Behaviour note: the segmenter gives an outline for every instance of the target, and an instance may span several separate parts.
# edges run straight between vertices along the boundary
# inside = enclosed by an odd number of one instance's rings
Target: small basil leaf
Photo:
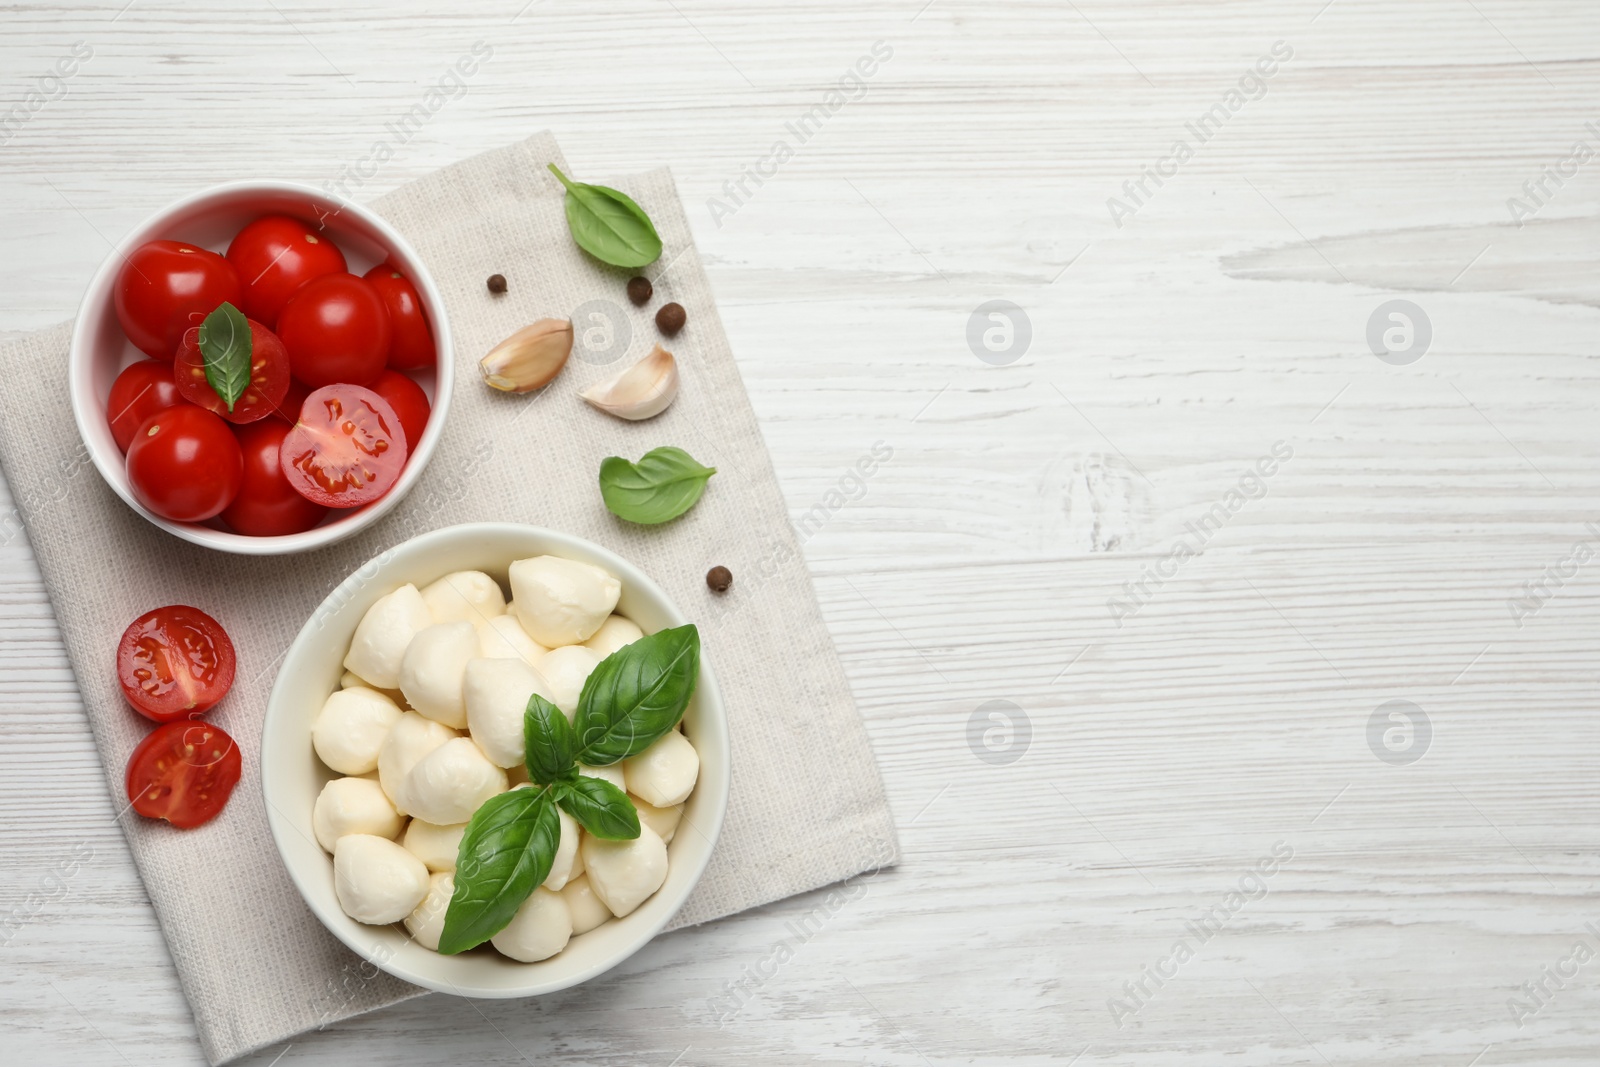
[[[207,382],[232,414],[235,404],[249,386],[251,379],[252,334],[246,317],[233,304],[224,301],[204,319],[198,331],[197,344],[202,356]]]
[[[641,752],[674,727],[683,714],[694,691],[698,675],[700,641],[697,628],[690,623],[640,638],[602,660],[587,678],[580,697],[575,725],[579,746],[577,761],[590,766],[606,766]]]
[[[566,189],[564,205],[569,228],[575,241],[585,250],[603,262],[625,268],[642,268],[658,259],[662,251],[662,242],[649,217],[637,203],[620,191],[603,186],[572,182],[552,163],[549,167]]]
[[[524,719],[525,761],[531,780],[538,785],[547,785],[563,777],[565,773],[574,768],[576,743],[572,727],[562,712],[549,701],[535,693],[530,696]]]
[[[637,810],[624,792],[608,781],[590,776],[580,776],[574,780],[557,785],[554,790],[557,803],[589,833],[598,838],[613,840],[630,840],[639,837],[640,825]]]
[[[506,926],[529,895],[548,877],[560,838],[560,819],[548,790],[516,789],[490,798],[471,817],[459,848],[454,892],[448,907],[437,951],[447,955],[461,952],[483,943]]]
[[[604,504],[612,513],[625,520],[641,524],[659,524],[678,517],[690,509],[702,495],[708,480],[716,471],[701,465],[682,449],[666,446],[651,450],[636,464],[615,456],[603,459],[598,476]]]

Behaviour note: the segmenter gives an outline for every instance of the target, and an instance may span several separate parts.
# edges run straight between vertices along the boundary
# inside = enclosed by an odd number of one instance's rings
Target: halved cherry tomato
[[[405,434],[408,452],[414,452],[426,427],[432,409],[426,394],[419,384],[409,377],[394,370],[385,370],[370,387],[387,401],[396,413]]]
[[[244,475],[241,449],[228,424],[216,415],[192,404],[184,403],[151,415],[136,433],[127,453],[127,471],[133,494],[144,507],[168,520],[199,522],[219,514],[236,497]]]
[[[212,723],[180,721],[166,724],[151,732],[130,756],[124,784],[133,810],[148,818],[166,820],[178,829],[191,829],[209,821],[221,812],[242,775],[242,762],[238,746],[228,734]]]
[[[226,257],[236,267],[243,289],[241,308],[247,316],[275,328],[278,317],[289,298],[305,282],[323,274],[347,271],[347,264],[342,252],[326,234],[317,232],[317,227],[287,216],[276,215],[259,218],[242,229],[229,245]]]
[[[368,385],[381,373],[387,362],[391,339],[390,319],[383,300],[369,281],[347,273],[333,273],[314,277],[292,295],[279,317],[277,330],[289,354],[294,376],[314,389],[336,383]]]
[[[151,415],[180,403],[182,399],[175,384],[172,364],[163,360],[145,359],[129,365],[116,378],[111,388],[107,405],[107,414],[114,440],[125,454],[140,425]]]
[[[236,270],[224,257],[191,244],[169,240],[155,240],[138,247],[127,257],[113,294],[116,313],[123,330],[136,347],[155,358],[171,360],[186,330],[197,325],[223,301],[240,302],[242,288]]]
[[[250,382],[231,410],[206,379],[204,356],[198,345],[198,329],[187,331],[175,357],[173,370],[178,389],[185,399],[235,424],[251,423],[275,413],[289,388],[290,366],[286,349],[277,336],[260,322],[247,319],[251,335]]]
[[[316,503],[335,508],[354,508],[381,498],[398,481],[408,454],[404,429],[391,405],[371,389],[347,384],[321,387],[310,394],[303,406],[298,422],[282,442],[280,458],[283,473],[299,494]]]
[[[199,717],[224,698],[234,679],[236,664],[235,648],[222,626],[204,611],[184,605],[169,605],[144,613],[125,629],[118,646],[116,660],[118,681],[128,702],[144,716],[160,724]]]
[[[437,358],[435,343],[425,311],[415,287],[393,264],[385,263],[373,268],[363,276],[377,290],[387,309],[391,326],[391,340],[387,366],[403,371],[425,369],[435,366]]]
[[[282,471],[280,459],[282,442],[292,428],[278,418],[270,418],[235,429],[244,457],[243,481],[239,493],[221,514],[222,519],[236,532],[256,536],[274,536],[301,532],[317,525],[329,510],[307,499],[293,488]]]

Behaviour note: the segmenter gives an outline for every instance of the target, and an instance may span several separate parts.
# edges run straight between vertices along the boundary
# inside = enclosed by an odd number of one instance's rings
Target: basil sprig
[[[207,382],[232,414],[235,404],[249,386],[251,378],[252,336],[247,319],[239,309],[226,300],[205,317],[198,331],[197,342],[202,358]]]
[[[691,699],[698,676],[700,644],[697,628],[690,623],[640,638],[602,660],[584,684],[573,727],[558,708],[536,693],[530,696],[524,717],[525,761],[534,787],[520,787],[487,800],[470,819],[458,851],[455,885],[438,946],[442,954],[456,954],[486,942],[510,922],[521,905],[548,876],[561,840],[558,806],[595,837],[613,840],[634,840],[641,832],[637,810],[627,794],[606,780],[580,774],[580,765],[606,766],[641,752],[676,726]]]
[[[574,240],[585,250],[605,263],[624,268],[639,268],[656,261],[662,253],[662,242],[649,217],[638,204],[625,194],[613,188],[571,181],[553,163],[548,166],[566,189],[564,204],[567,221]]]
[[[717,470],[700,464],[684,450],[669,445],[651,450],[636,463],[614,456],[605,458],[600,466],[599,481],[603,500],[608,510],[625,520],[641,524],[657,524],[669,521],[685,513],[699,500],[709,479]]]

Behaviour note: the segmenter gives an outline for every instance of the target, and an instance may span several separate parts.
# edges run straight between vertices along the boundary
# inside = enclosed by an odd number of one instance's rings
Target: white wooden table
[[[669,164],[675,169],[794,516],[807,512],[879,440],[894,458],[806,542],[806,553],[879,756],[906,849],[901,867],[872,880],[719,1026],[715,996],[770,955],[815,896],[664,938],[609,977],[543,1001],[482,1003],[433,996],[268,1050],[252,1063],[889,1064],[1591,1064],[1600,1058],[1600,962],[1572,956],[1578,941],[1599,953],[1600,564],[1586,566],[1600,521],[1599,162],[1573,158],[1575,141],[1600,152],[1600,8],[1545,0],[1248,0],[1211,4],[939,0],[758,6],[709,0],[567,2],[198,5],[118,0],[0,12],[0,116],[82,41],[93,55],[0,140],[0,330],[27,330],[67,318],[109,242],[170,198],[247,174],[338,182],[365,198],[449,162],[549,126],[585,177]],[[28,920],[0,950],[0,1061],[19,1064],[199,1064],[201,1055],[162,940],[124,847],[27,542],[8,523],[0,563],[0,914],[22,905]],[[383,165],[357,173],[379,139],[478,40],[493,58]],[[1394,298],[1420,307],[1432,334],[1420,359],[1396,365],[1369,350],[1368,318]],[[996,353],[966,340],[973,310],[994,299],[1023,308],[1032,342]],[[801,144],[790,130],[880,40],[893,54]],[[92,842],[76,874],[51,880],[60,840]],[[725,191],[750,166],[773,172],[778,138],[797,145],[770,177]]]

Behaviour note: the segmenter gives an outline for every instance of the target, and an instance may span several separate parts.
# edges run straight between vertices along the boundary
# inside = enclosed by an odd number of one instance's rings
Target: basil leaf
[[[438,950],[441,954],[455,954],[477,946],[505,928],[520,906],[549,875],[560,839],[560,819],[548,790],[515,789],[490,798],[472,815],[459,848],[454,892],[447,910]]]
[[[252,334],[247,319],[234,305],[225,301],[206,317],[199,328],[197,342],[203,361],[207,382],[232,414],[235,404],[249,386],[251,379]]]
[[[622,519],[641,524],[660,524],[682,515],[698,501],[715,469],[702,466],[682,449],[666,446],[651,450],[636,464],[615,456],[603,459],[599,474],[601,493],[607,509]]]
[[[698,677],[700,638],[696,627],[690,623],[640,638],[602,660],[587,678],[580,697],[575,724],[579,745],[578,762],[592,766],[605,766],[634,755],[648,747],[676,725],[687,706]]]
[[[574,780],[558,784],[553,790],[557,803],[589,833],[598,838],[613,840],[632,840],[640,836],[640,824],[637,810],[626,794],[607,780],[581,775]]]
[[[530,695],[524,718],[525,760],[531,780],[538,785],[547,785],[565,776],[574,768],[576,743],[572,727],[562,712],[549,701],[535,693]]]
[[[649,217],[637,203],[620,191],[603,186],[572,182],[552,163],[549,168],[566,188],[565,213],[574,240],[585,250],[603,262],[625,268],[643,267],[657,260],[662,252],[662,242]]]

